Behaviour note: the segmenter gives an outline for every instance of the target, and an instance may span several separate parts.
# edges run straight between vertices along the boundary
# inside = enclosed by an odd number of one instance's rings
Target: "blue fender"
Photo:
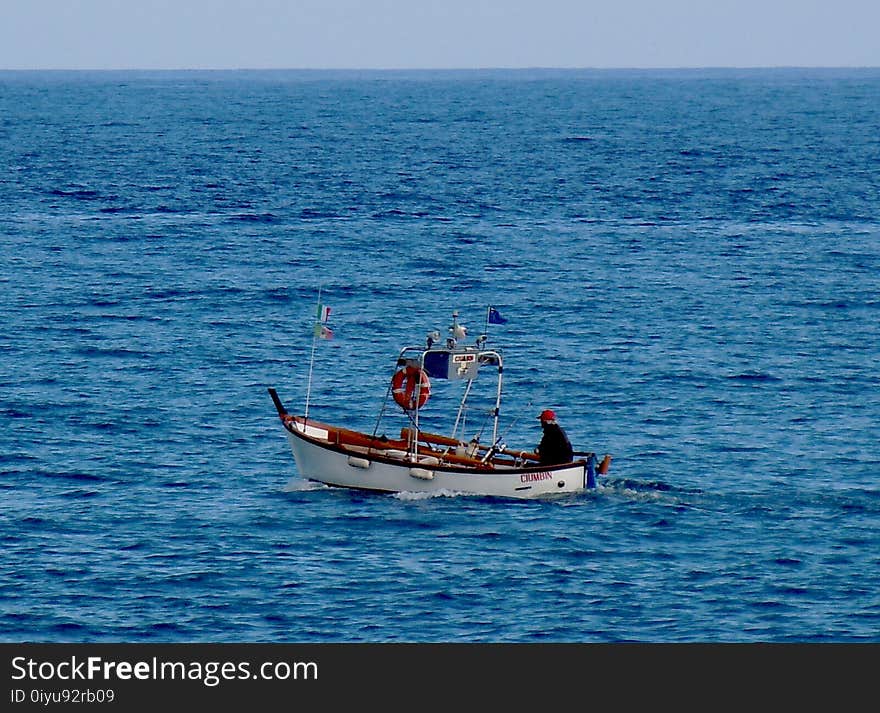
[[[594,489],[597,487],[596,476],[596,466],[597,460],[595,454],[591,453],[587,459],[587,476],[586,489]]]

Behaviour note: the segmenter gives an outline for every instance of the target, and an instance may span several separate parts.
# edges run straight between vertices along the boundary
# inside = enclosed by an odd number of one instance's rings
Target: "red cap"
[[[556,421],[556,415],[554,411],[549,409],[545,409],[539,416],[539,418],[542,422],[549,421]]]

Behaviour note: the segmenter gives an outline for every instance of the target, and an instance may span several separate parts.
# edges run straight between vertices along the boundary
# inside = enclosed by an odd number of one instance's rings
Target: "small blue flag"
[[[497,309],[493,307],[489,307],[488,318],[488,324],[503,324],[507,323],[507,319],[503,317]]]

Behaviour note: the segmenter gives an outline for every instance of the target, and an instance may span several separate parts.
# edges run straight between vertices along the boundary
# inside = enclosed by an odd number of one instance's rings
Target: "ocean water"
[[[250,72],[0,73],[0,639],[12,642],[879,642],[880,621],[880,70],[534,71],[450,72]],[[529,447],[538,441],[537,411],[554,408],[577,449],[613,454],[612,467],[594,492],[548,501],[524,502],[455,495],[367,494],[306,483],[298,475],[266,387],[274,386],[292,411],[306,402],[313,312],[320,288],[336,338],[317,344],[309,398],[312,417],[372,429],[400,348],[448,326],[453,309],[476,334],[491,303],[509,320],[490,329],[490,343],[505,350],[505,398],[500,424],[509,443]]]

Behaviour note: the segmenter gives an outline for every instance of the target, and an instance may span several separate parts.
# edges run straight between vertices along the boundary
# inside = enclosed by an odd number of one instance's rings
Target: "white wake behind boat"
[[[268,390],[283,425],[300,477],[326,485],[384,492],[457,493],[516,498],[529,498],[576,493],[596,487],[596,476],[605,474],[610,464],[610,454],[598,463],[594,452],[576,452],[577,459],[563,463],[544,464],[534,450],[508,448],[498,431],[502,396],[503,360],[500,350],[486,348],[485,334],[474,345],[460,346],[460,338],[466,333],[454,314],[449,338],[439,347],[439,332],[430,333],[424,346],[406,346],[400,351],[388,391],[372,434],[317,421],[308,415],[308,397],[304,415],[289,414],[274,388]],[[431,380],[463,384],[463,393],[459,401],[451,434],[430,433],[422,428],[431,411],[426,408],[431,392]],[[494,375],[488,408],[476,412],[485,414],[483,424],[476,435],[466,439],[463,435],[477,376],[488,371]],[[400,409],[404,425],[396,436],[377,435],[390,397]],[[488,423],[492,423],[490,442],[483,444],[479,440]]]

